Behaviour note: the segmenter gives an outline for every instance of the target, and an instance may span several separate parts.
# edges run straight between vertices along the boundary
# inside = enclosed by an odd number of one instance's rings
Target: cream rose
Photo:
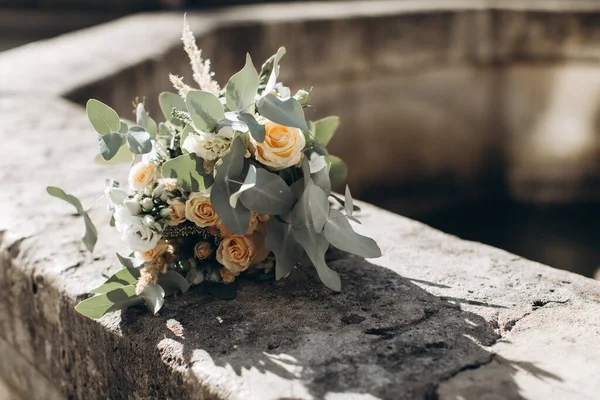
[[[219,222],[219,218],[210,201],[210,194],[197,192],[191,194],[186,202],[185,215],[187,219],[195,223],[197,226],[202,227],[214,226]]]
[[[203,133],[199,135],[193,134],[188,135],[181,147],[190,153],[196,154],[206,161],[214,161],[221,157],[228,152],[231,142],[231,141],[220,136],[212,134]]]
[[[166,246],[164,241],[159,241],[157,245],[157,246],[152,249],[145,252],[135,252],[135,257],[144,261],[150,261],[163,254],[166,249]]]
[[[194,248],[194,253],[196,257],[200,260],[204,260],[208,258],[213,253],[213,249],[211,244],[210,243],[205,241],[200,241],[202,242],[197,243]]]
[[[141,162],[134,165],[131,169],[129,173],[128,183],[130,188],[138,191],[143,189],[147,186],[155,182],[156,177],[157,173],[157,169],[155,164],[147,162]]]
[[[253,154],[258,161],[267,166],[275,170],[280,170],[297,164],[301,161],[302,153],[306,143],[303,133],[300,129],[281,125],[268,121],[265,125],[265,137],[264,142],[260,143],[256,142],[253,137],[249,138],[252,145]]]
[[[244,271],[249,267],[262,261],[268,256],[269,252],[266,248],[265,241],[265,235],[258,232],[256,232],[249,236],[238,236],[234,235],[224,238],[220,244],[216,254],[217,261],[223,265],[234,274],[238,274]]]
[[[180,224],[186,220],[186,204],[176,199],[168,200],[169,208],[170,212],[168,222],[167,220],[167,225],[171,226],[175,226]]]

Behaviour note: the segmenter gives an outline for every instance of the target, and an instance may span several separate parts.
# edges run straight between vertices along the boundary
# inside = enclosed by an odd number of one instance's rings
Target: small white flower
[[[149,211],[153,209],[154,207],[154,203],[151,198],[147,197],[143,199],[141,203],[141,207],[146,211]]]

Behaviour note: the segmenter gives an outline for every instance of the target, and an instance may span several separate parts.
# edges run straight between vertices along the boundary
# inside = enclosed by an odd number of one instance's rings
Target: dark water
[[[591,278],[600,266],[600,204],[576,204],[564,206],[539,207],[506,201],[481,203],[444,210],[415,218],[433,227],[468,240],[477,241],[503,249],[529,259],[554,267],[574,272]]]

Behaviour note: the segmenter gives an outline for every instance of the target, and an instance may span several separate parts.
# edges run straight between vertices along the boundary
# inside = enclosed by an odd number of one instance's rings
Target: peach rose
[[[265,241],[265,235],[258,232],[256,232],[249,236],[238,236],[234,235],[224,238],[220,244],[216,254],[217,261],[226,267],[230,271],[236,275],[253,265],[261,262],[268,256],[269,252],[266,248]]]
[[[250,235],[256,230],[260,231],[261,233],[266,234],[266,223],[270,217],[269,215],[262,215],[251,211],[250,218],[250,223],[248,229],[245,233],[246,236]],[[217,224],[217,227],[222,237],[227,237],[233,235],[233,232],[230,231],[220,219]]]
[[[195,245],[194,250],[195,257],[199,259],[200,260],[204,260],[208,258],[213,253],[213,249],[211,244],[210,243],[205,241],[201,241]]]
[[[231,272],[229,269],[225,268],[221,268],[220,271],[219,271],[224,283],[232,283],[235,279],[237,275]]]
[[[174,199],[168,201],[170,212],[169,216],[169,220],[167,221],[167,225],[171,226],[175,226],[180,224],[186,220],[186,204],[178,200]]]
[[[261,143],[256,142],[252,136],[249,139],[252,145],[253,154],[259,162],[275,170],[280,170],[297,164],[301,161],[302,155],[302,151],[305,146],[305,137],[300,129],[281,125],[268,121],[265,125],[265,140]]]
[[[157,245],[153,249],[143,252],[135,252],[135,257],[144,261],[150,261],[154,259],[163,254],[166,249],[166,246],[164,241],[159,241]]]
[[[138,191],[155,182],[157,174],[157,168],[155,164],[146,162],[141,162],[134,165],[130,170],[128,179],[129,187],[134,190]]]
[[[219,222],[219,218],[210,201],[210,195],[206,193],[201,193],[197,192],[191,194],[186,202],[185,215],[187,219],[193,222],[200,227],[206,227],[215,225]]]

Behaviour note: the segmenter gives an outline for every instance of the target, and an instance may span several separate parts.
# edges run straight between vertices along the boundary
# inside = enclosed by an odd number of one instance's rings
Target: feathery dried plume
[[[167,260],[163,257],[159,257],[154,260],[147,262],[143,268],[141,268],[141,274],[136,284],[136,294],[139,295],[145,290],[147,286],[157,283],[159,276],[167,272]]]
[[[210,70],[210,60],[201,58],[201,50],[198,49],[195,38],[188,23],[185,14],[184,16],[184,24],[182,37],[182,41],[184,45],[184,49],[188,55],[193,72],[193,78],[201,90],[208,91],[218,96],[220,89],[219,85],[213,78],[213,74]]]
[[[178,92],[180,96],[185,97],[188,92],[193,89],[191,87],[184,83],[182,78],[178,76],[173,74],[169,74],[169,78],[173,86]]]

